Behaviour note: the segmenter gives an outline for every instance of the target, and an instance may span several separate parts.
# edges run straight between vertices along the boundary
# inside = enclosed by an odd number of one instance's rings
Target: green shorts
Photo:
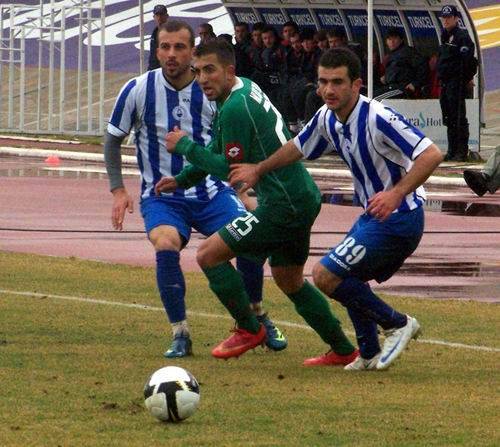
[[[311,227],[319,211],[313,213],[308,220],[302,214],[301,223],[290,223],[276,218],[276,214],[271,214],[267,208],[259,207],[237,218],[219,230],[218,233],[224,241],[236,255],[263,262],[269,257],[269,265],[274,266],[304,265],[309,254]]]

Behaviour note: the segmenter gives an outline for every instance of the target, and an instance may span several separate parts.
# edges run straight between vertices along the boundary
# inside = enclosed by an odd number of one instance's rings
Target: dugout
[[[467,30],[476,47],[476,55],[479,61],[479,69],[474,80],[473,97],[466,100],[468,118],[470,129],[469,148],[474,153],[478,153],[480,145],[480,129],[482,125],[483,83],[482,63],[478,36],[466,5],[463,0],[373,0],[373,20],[369,20],[367,1],[363,0],[254,0],[244,1],[222,0],[233,22],[244,22],[251,25],[257,22],[263,22],[280,30],[285,22],[291,20],[297,23],[301,28],[328,29],[343,28],[349,39],[359,42],[366,48],[368,47],[368,30],[369,24],[373,29],[373,48],[382,61],[386,52],[384,44],[385,34],[389,28],[396,27],[402,30],[408,44],[415,47],[429,60],[431,75],[435,72],[434,62],[440,43],[442,28],[438,15],[443,5],[454,4],[461,14],[459,25]],[[383,102],[396,108],[423,131],[442,148],[447,147],[446,128],[443,124],[438,98],[411,100],[388,100]]]

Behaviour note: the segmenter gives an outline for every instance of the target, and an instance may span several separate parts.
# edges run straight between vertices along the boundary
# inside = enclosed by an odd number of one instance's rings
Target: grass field
[[[302,359],[327,350],[315,334],[305,328],[289,302],[272,283],[266,284],[266,304],[289,339],[289,349],[276,354],[259,348],[237,360],[219,361],[210,356],[211,347],[227,335],[232,324],[200,274],[187,275],[188,302],[195,354],[192,358],[168,361],[161,356],[168,344],[168,330],[156,291],[153,269],[0,252],[0,446],[352,446],[428,446],[433,445],[500,446],[499,423],[499,306],[484,303],[387,298],[391,302],[418,318],[424,329],[423,342],[411,343],[411,349],[387,372],[354,373],[332,368],[303,368]],[[170,363],[189,369],[201,384],[201,405],[195,416],[179,424],[159,423],[143,407],[142,389],[151,372]],[[335,304],[334,309],[353,338],[344,310]],[[433,344],[430,339],[466,345]],[[477,346],[490,347],[494,350],[477,350]],[[12,292],[31,292],[25,295]]]

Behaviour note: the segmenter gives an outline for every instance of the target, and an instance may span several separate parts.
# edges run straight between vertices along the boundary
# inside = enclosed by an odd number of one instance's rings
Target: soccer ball
[[[182,368],[174,366],[168,366],[160,369],[154,372],[147,382],[144,388],[145,406],[153,416],[163,421],[177,422],[185,419],[191,416],[196,410],[199,404],[200,397],[199,384],[192,374]]]

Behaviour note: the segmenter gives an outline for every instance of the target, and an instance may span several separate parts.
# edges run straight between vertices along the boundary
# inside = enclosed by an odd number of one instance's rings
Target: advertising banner
[[[275,27],[280,33],[283,26],[288,20],[287,16],[283,12],[281,9],[275,8],[258,8],[258,11],[261,16],[266,24]]]
[[[292,8],[288,8],[287,11],[289,18],[293,21],[302,29],[316,29],[316,25],[313,17],[310,11],[306,9]]]
[[[320,28],[325,29],[345,28],[342,18],[337,10],[331,9],[314,9],[314,12],[320,24]]]
[[[428,137],[439,146],[442,151],[446,152],[448,144],[447,137],[447,129],[443,123],[441,110],[439,100],[401,100],[393,99],[381,101],[386,105],[393,108],[406,117],[411,124],[417,127]],[[474,152],[479,152],[479,131],[480,127],[479,104],[479,99],[466,99],[466,113],[469,124],[469,149]]]
[[[246,23],[250,26],[260,21],[260,18],[252,8],[236,7],[226,7],[231,17],[233,23],[241,22]]]

